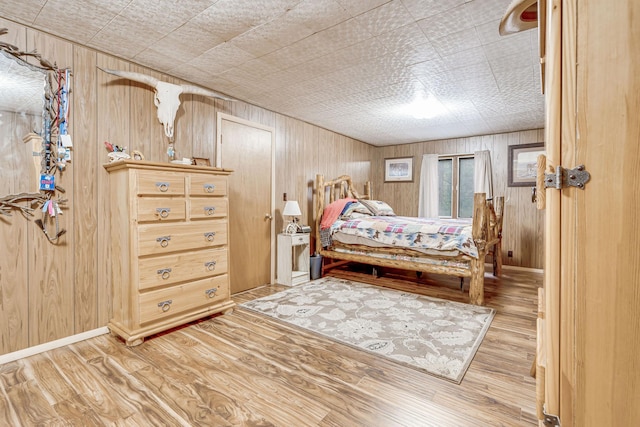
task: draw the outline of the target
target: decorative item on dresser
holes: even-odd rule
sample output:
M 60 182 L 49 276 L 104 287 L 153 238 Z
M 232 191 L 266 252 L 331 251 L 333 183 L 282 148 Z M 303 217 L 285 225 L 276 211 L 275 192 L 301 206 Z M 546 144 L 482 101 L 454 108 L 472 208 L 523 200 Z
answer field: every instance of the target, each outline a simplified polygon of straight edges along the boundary
M 141 344 L 145 337 L 211 314 L 231 311 L 236 304 L 230 299 L 228 263 L 228 176 L 231 171 L 218 168 L 127 160 L 121 160 L 103 166 L 110 173 L 111 211 L 111 249 L 113 292 L 113 317 L 108 325 L 111 333 L 121 336 L 129 346 Z

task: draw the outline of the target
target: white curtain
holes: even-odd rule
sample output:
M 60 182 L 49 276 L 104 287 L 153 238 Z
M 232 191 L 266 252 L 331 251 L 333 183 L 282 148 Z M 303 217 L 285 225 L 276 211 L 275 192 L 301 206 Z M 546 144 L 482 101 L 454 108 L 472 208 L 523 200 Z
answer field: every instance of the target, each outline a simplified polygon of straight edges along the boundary
M 478 151 L 474 153 L 474 193 L 486 193 L 486 199 L 492 199 L 493 195 L 492 170 L 490 152 L 490 150 Z
M 428 218 L 438 218 L 439 208 L 439 197 L 438 190 L 439 186 L 438 169 L 438 162 L 439 156 L 436 154 L 424 154 L 422 160 L 420 176 L 419 199 L 418 216 Z

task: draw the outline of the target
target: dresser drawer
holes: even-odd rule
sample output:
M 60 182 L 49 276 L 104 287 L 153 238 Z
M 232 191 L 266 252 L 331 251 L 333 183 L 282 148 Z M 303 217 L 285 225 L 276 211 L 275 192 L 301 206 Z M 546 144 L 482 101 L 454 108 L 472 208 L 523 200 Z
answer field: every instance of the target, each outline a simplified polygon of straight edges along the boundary
M 137 195 L 185 195 L 185 182 L 183 174 L 168 172 L 164 171 L 160 173 L 156 171 L 137 171 Z
M 165 289 L 143 293 L 139 295 L 140 306 L 139 307 L 140 323 L 142 324 L 173 316 L 191 310 L 224 301 L 229 297 L 228 275 L 222 275 L 189 283 L 182 285 L 178 285 Z
M 166 254 L 178 251 L 211 248 L 227 244 L 227 220 L 213 220 L 204 222 L 181 224 L 144 224 L 137 227 L 138 241 L 138 252 L 140 256 Z
M 197 219 L 220 218 L 226 217 L 228 214 L 228 201 L 226 198 L 212 197 L 194 197 L 190 199 L 190 206 L 189 215 L 191 219 Z
M 201 174 L 190 174 L 190 195 L 195 196 L 200 196 L 204 195 L 213 196 L 227 196 L 227 176 L 216 176 Z
M 138 264 L 139 266 L 139 289 L 143 290 L 155 287 L 227 273 L 228 267 L 228 260 L 226 247 L 223 249 L 208 249 L 192 252 L 185 252 L 177 254 L 140 259 Z
M 159 198 L 146 197 L 144 198 L 138 198 L 137 217 L 138 222 L 151 222 L 184 220 L 186 211 L 185 200 L 181 198 Z

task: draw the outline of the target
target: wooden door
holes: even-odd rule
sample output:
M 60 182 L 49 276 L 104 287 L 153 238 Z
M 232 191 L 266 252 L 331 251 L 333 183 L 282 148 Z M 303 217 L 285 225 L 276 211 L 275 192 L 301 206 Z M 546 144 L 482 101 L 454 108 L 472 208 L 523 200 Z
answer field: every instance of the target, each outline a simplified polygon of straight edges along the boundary
M 640 194 L 636 188 L 640 175 L 640 30 L 631 17 L 640 17 L 640 3 L 634 0 L 621 0 L 612 6 L 606 2 L 590 2 L 586 0 L 563 0 L 550 2 L 557 17 L 558 47 L 557 66 L 546 74 L 556 83 L 548 82 L 548 92 L 547 151 L 552 158 L 549 164 L 572 168 L 583 163 L 592 177 L 583 189 L 547 190 L 547 218 L 552 227 L 547 228 L 547 261 L 545 274 L 547 327 L 545 336 L 547 344 L 546 412 L 559 415 L 563 426 L 640 426 L 640 286 Z
M 229 179 L 230 261 L 230 288 L 232 294 L 273 282 L 272 272 L 274 260 L 272 246 L 274 227 L 272 219 L 274 198 L 273 187 L 273 129 L 231 116 L 220 113 L 218 119 L 218 145 L 215 164 L 224 168 L 234 170 Z
M 575 396 L 573 405 L 575 426 L 640 426 L 640 195 L 637 187 L 640 176 L 640 6 L 638 0 L 619 0 L 614 3 L 578 0 L 576 9 L 576 61 L 575 144 L 570 140 L 562 144 L 564 153 L 577 164 L 585 164 L 592 177 L 585 190 L 569 192 L 562 207 L 563 220 L 576 229 L 576 240 L 563 242 L 564 246 L 576 245 L 570 252 L 575 258 L 575 268 L 561 278 L 572 286 L 570 297 L 575 300 L 575 341 L 566 343 L 575 349 Z

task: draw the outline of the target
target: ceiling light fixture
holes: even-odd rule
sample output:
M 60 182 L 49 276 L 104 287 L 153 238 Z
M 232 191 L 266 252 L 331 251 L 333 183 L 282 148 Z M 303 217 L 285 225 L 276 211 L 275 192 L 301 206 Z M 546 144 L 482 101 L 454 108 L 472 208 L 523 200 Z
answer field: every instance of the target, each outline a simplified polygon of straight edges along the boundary
M 399 108 L 399 112 L 402 114 L 409 115 L 417 119 L 429 119 L 446 113 L 447 110 L 432 94 L 425 98 L 419 95 L 409 104 L 404 105 Z

